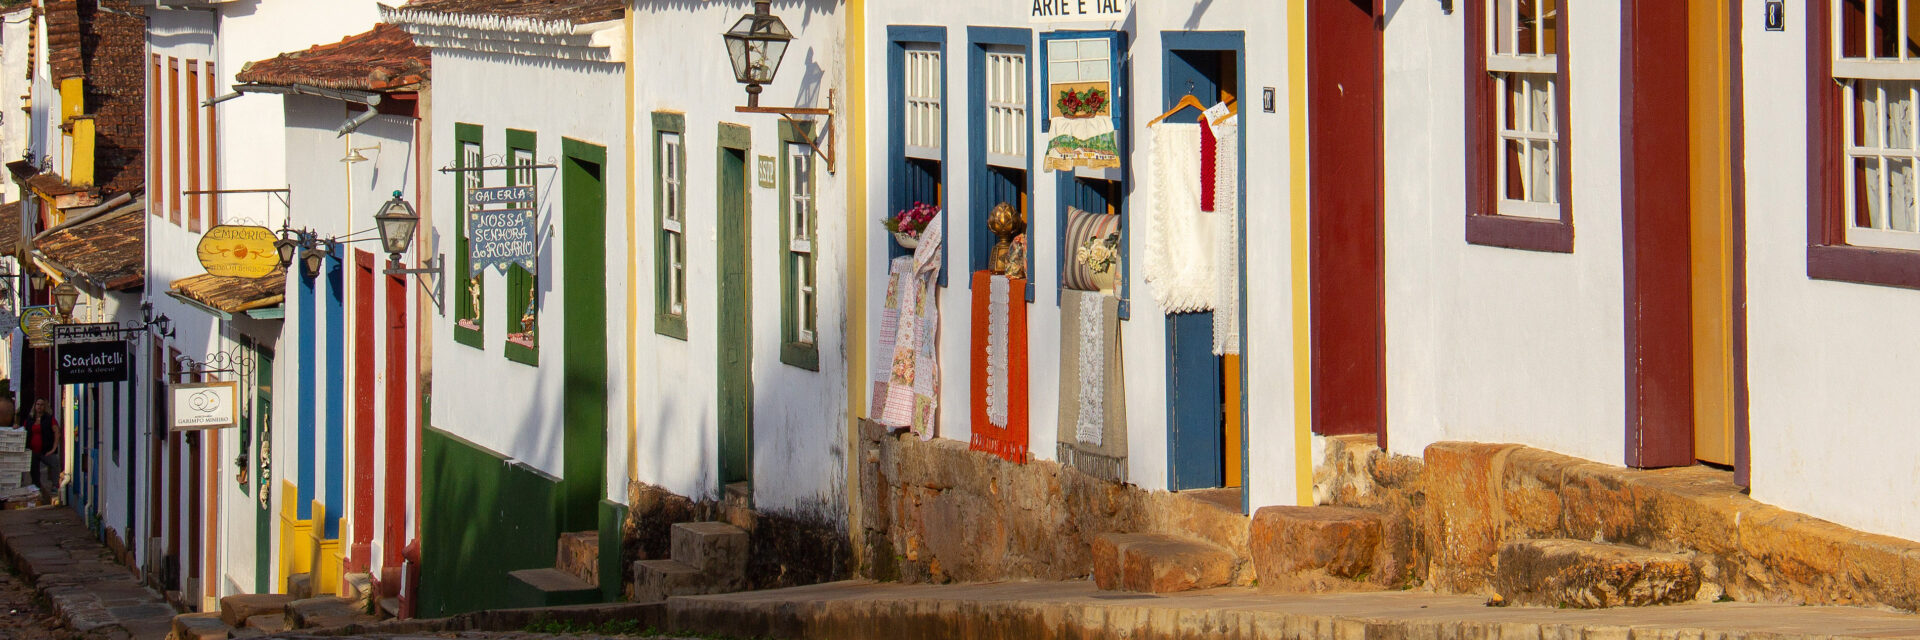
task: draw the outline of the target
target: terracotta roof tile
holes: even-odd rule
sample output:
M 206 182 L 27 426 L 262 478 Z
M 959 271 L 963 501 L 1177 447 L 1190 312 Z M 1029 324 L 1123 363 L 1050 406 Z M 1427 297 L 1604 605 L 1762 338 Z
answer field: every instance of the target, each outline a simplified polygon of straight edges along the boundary
M 35 241 L 35 248 L 45 254 L 48 260 L 79 273 L 109 290 L 122 290 L 139 286 L 144 283 L 144 208 L 132 204 L 106 218 L 51 233 Z
M 176 295 L 227 313 L 237 313 L 277 305 L 285 299 L 286 273 L 283 268 L 277 268 L 273 273 L 257 278 L 224 277 L 204 274 L 179 280 L 173 283 L 172 292 Z
M 413 0 L 397 9 L 453 14 L 485 15 L 555 21 L 567 21 L 578 25 L 622 19 L 625 0 Z
M 425 82 L 429 76 L 430 51 L 414 43 L 412 36 L 398 26 L 383 23 L 370 31 L 346 38 L 337 43 L 316 46 L 304 51 L 284 53 L 272 59 L 249 63 L 236 78 L 242 82 L 284 86 L 302 84 L 333 89 L 369 91 L 386 91 L 404 88 Z
M 13 255 L 17 252 L 20 238 L 21 208 L 21 202 L 18 200 L 0 205 L 0 255 Z

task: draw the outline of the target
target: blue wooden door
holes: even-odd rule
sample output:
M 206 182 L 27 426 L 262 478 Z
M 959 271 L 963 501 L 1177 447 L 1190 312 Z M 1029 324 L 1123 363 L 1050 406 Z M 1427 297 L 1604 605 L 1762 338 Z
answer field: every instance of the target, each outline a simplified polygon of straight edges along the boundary
M 1221 487 L 1224 483 L 1224 422 L 1221 359 L 1212 353 L 1213 312 L 1167 314 L 1166 329 L 1169 449 L 1171 488 L 1175 490 Z M 1213 105 L 1220 96 L 1219 72 L 1221 51 L 1168 51 L 1163 109 L 1172 109 L 1184 96 L 1193 95 L 1203 104 Z M 1185 108 L 1165 120 L 1174 123 L 1198 123 L 1202 114 L 1198 109 Z

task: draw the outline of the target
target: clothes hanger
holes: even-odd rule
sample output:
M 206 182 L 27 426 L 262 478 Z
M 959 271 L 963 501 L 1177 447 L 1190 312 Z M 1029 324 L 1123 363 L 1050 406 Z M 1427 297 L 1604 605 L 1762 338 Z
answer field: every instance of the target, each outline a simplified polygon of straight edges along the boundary
M 1226 103 L 1228 108 L 1228 112 L 1218 118 L 1212 120 L 1211 124 L 1217 126 L 1223 123 L 1227 120 L 1237 115 L 1237 99 L 1229 99 Z
M 1185 108 L 1190 107 L 1200 111 L 1204 112 L 1206 108 L 1197 98 L 1190 94 L 1182 96 L 1174 107 L 1148 123 L 1147 126 L 1151 127 L 1157 124 Z

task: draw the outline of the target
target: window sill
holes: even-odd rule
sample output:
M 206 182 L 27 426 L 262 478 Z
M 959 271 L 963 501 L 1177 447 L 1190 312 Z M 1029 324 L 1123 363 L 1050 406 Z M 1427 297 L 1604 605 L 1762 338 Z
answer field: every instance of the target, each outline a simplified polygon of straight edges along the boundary
M 1807 250 L 1808 277 L 1818 280 L 1825 280 L 1911 289 L 1920 289 L 1920 251 L 1912 251 L 1842 245 L 1812 245 Z
M 1470 244 L 1530 251 L 1571 254 L 1574 249 L 1574 236 L 1572 223 L 1565 220 L 1554 220 L 1495 215 L 1469 214 L 1466 221 L 1466 241 Z
M 535 367 L 539 366 L 537 347 L 524 344 L 510 337 L 504 345 L 505 355 L 508 360 L 522 364 Z
M 464 321 L 457 321 L 454 330 L 454 338 L 456 343 L 484 350 L 483 337 L 482 331 L 476 328 L 468 326 Z
M 785 364 L 810 371 L 819 372 L 819 354 L 817 345 L 793 342 L 782 343 L 781 354 L 781 361 Z
M 673 338 L 683 341 L 687 340 L 687 328 L 686 321 L 684 316 L 660 313 L 656 315 L 656 334 Z

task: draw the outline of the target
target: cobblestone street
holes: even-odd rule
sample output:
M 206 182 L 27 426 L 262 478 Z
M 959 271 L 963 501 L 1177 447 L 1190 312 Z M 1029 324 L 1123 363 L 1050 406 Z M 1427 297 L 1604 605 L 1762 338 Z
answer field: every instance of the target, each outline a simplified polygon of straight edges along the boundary
M 4 611 L 4 615 L 0 615 L 0 640 L 34 640 L 72 637 L 74 633 L 65 627 L 61 622 L 36 595 L 32 586 L 24 581 L 13 566 L 8 565 L 5 572 L 0 572 L 0 611 Z

